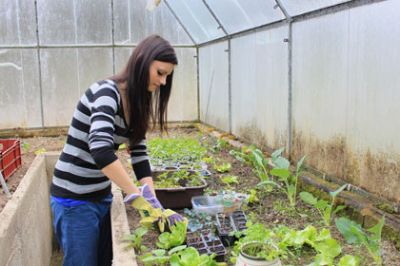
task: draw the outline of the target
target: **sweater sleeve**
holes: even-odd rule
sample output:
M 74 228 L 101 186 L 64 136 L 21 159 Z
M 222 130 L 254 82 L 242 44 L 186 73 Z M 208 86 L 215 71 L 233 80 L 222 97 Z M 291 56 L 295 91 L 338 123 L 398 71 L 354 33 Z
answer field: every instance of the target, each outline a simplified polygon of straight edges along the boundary
M 151 171 L 148 154 L 147 153 L 147 149 L 146 144 L 144 138 L 143 140 L 136 144 L 131 143 L 129 148 L 130 152 L 132 167 L 136 176 L 137 180 L 139 180 L 145 177 L 151 176 Z
M 118 97 L 116 92 L 110 85 L 105 83 L 99 86 L 98 88 L 87 91 L 87 97 L 91 107 L 89 139 L 89 148 L 92 156 L 97 166 L 101 169 L 118 159 L 114 151 L 114 138 L 115 118 L 118 108 Z

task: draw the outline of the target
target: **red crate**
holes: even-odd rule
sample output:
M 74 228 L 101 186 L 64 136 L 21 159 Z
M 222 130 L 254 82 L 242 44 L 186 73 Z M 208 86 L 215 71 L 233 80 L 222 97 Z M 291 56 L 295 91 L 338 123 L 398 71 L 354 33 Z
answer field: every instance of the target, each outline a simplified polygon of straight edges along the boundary
M 7 180 L 20 166 L 21 168 L 21 156 L 20 141 L 16 139 L 0 139 L 0 170 L 5 180 Z

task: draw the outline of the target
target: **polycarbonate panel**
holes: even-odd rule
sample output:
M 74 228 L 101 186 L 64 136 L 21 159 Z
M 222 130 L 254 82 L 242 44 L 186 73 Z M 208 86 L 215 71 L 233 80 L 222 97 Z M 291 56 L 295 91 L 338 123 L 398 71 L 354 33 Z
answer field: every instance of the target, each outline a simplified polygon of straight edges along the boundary
M 346 2 L 350 2 L 352 0 L 308 0 L 304 1 L 294 0 L 281 0 L 282 4 L 289 14 L 290 16 L 294 16 L 302 14 L 309 12 L 327 7 L 333 6 L 338 4 Z
M 87 0 L 83 1 L 75 0 L 50 1 L 44 0 L 38 0 L 38 14 L 39 34 L 40 44 L 45 45 L 59 44 L 63 45 L 70 44 L 109 44 L 112 42 L 111 29 L 111 1 L 107 0 Z
M 287 142 L 288 108 L 288 50 L 287 43 L 283 41 L 287 37 L 288 29 L 287 25 L 265 31 L 258 32 L 250 35 L 232 39 L 231 50 L 232 48 L 232 79 L 231 83 L 232 89 L 232 129 L 233 133 L 254 142 L 259 142 L 267 145 L 271 148 L 284 147 Z
M 2 0 L 0 3 L 0 8 L 1 12 L 0 19 L 0 45 L 34 45 L 37 43 L 36 30 L 35 5 L 34 1 L 30 0 Z
M 80 97 L 84 90 L 90 86 L 94 82 L 108 77 L 112 75 L 112 55 L 111 48 L 65 48 L 63 49 L 41 49 L 41 56 L 42 86 L 43 96 L 44 126 L 66 126 L 70 124 L 73 112 Z
M 309 154 L 308 163 L 330 175 L 340 177 L 358 186 L 392 199 L 399 199 L 398 192 L 400 188 L 398 177 L 400 145 L 398 138 L 400 127 L 398 121 L 400 94 L 400 78 L 397 65 L 400 59 L 398 48 L 400 41 L 400 16 L 398 12 L 400 5 L 399 1 L 384 1 L 293 24 L 294 47 L 293 52 L 293 111 L 296 136 L 294 146 L 301 148 L 302 153 Z M 386 36 L 391 36 L 389 42 Z
M 386 121 L 396 120 L 396 113 L 400 113 L 398 102 L 400 96 L 399 77 L 396 66 L 400 59 L 400 54 L 396 48 L 400 42 L 398 35 L 400 27 L 399 20 L 400 16 L 393 10 L 400 7 L 399 3 L 387 1 L 377 4 L 357 8 L 293 25 L 293 37 L 296 42 L 293 51 L 294 116 L 299 130 L 315 134 L 323 140 L 338 134 L 348 137 L 348 141 L 354 146 L 362 145 L 379 151 L 382 147 L 400 149 L 400 144 L 397 140 L 397 133 L 400 128 Z M 391 35 L 394 39 L 388 43 L 384 36 Z
M 146 37 L 152 34 L 157 34 L 165 38 L 173 45 L 193 45 L 193 42 L 162 0 L 160 5 L 152 11 L 146 10 L 147 0 L 137 0 L 133 1 L 129 0 L 114 0 L 113 8 L 114 8 L 114 36 L 116 44 L 137 44 Z
M 225 131 L 229 132 L 229 86 L 228 63 L 228 42 L 224 41 L 216 44 L 206 46 L 199 49 L 199 78 L 200 110 L 200 120 L 208 124 Z
M 221 37 L 225 35 L 223 31 L 219 26 L 217 22 L 202 1 L 198 0 L 164 0 L 168 3 L 185 27 L 189 32 L 191 36 L 197 44 L 215 39 Z
M 174 82 L 168 109 L 168 116 L 170 121 L 191 121 L 198 120 L 198 98 L 197 75 L 197 69 L 196 48 L 175 48 L 179 63 L 174 72 Z
M 286 18 L 274 0 L 219 0 L 218 1 L 212 0 L 206 0 L 207 3 L 213 11 L 227 32 L 231 34 L 237 32 L 284 19 Z
M 193 121 L 198 119 L 198 111 L 197 82 L 197 78 L 196 49 L 194 48 L 175 48 L 178 59 L 178 64 L 175 68 L 174 74 L 173 85 L 168 107 L 168 121 Z M 115 64 L 117 73 L 124 68 L 129 57 L 133 50 L 133 48 L 117 48 L 115 51 Z
M 4 49 L 0 51 L 0 112 L 0 129 L 6 129 L 19 127 L 23 128 L 32 127 L 41 127 L 40 93 L 39 80 L 38 59 L 36 50 L 32 49 Z
M 323 140 L 330 138 L 337 132 L 346 132 L 346 107 L 348 90 L 347 83 L 347 79 L 349 75 L 347 63 L 348 23 L 348 12 L 341 12 L 334 16 L 330 15 L 320 18 L 293 24 L 293 63 L 292 74 L 293 72 L 293 117 L 296 125 L 295 131 L 306 135 L 314 134 Z
M 77 53 L 78 59 L 78 70 L 79 88 L 82 95 L 90 85 L 99 80 L 102 80 L 108 78 L 113 75 L 113 67 L 112 48 L 80 48 Z

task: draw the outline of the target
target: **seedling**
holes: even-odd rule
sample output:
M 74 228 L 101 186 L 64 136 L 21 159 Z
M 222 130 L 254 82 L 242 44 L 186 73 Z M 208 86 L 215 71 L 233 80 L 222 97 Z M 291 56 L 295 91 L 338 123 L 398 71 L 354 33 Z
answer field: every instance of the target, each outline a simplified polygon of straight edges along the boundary
M 30 150 L 30 144 L 25 142 L 23 142 L 22 145 L 21 145 L 24 152 L 24 153 L 28 153 Z
M 229 172 L 231 169 L 232 165 L 230 163 L 226 162 L 225 163 L 219 164 L 214 164 L 214 168 L 217 172 L 222 173 Z
M 382 260 L 380 246 L 382 229 L 386 220 L 383 216 L 380 220 L 376 225 L 370 228 L 365 230 L 357 223 L 344 217 L 340 217 L 342 218 L 336 219 L 336 225 L 339 230 L 342 234 L 348 243 L 357 245 L 365 247 L 377 265 L 382 265 Z
M 304 191 L 300 193 L 300 198 L 305 202 L 315 207 L 318 211 L 320 215 L 321 215 L 326 226 L 330 226 L 332 217 L 334 215 L 339 211 L 345 208 L 345 206 L 344 205 L 340 205 L 335 208 L 335 202 L 336 198 L 340 192 L 341 192 L 345 189 L 347 185 L 344 185 L 335 191 L 329 193 L 331 197 L 331 202 L 329 203 L 323 199 L 319 199 L 315 197 L 310 193 Z
M 148 231 L 148 229 L 144 227 L 140 227 L 136 229 L 135 229 L 131 235 L 125 237 L 124 239 L 130 242 L 128 246 L 134 248 L 137 253 L 140 254 L 148 249 L 147 248 L 147 247 L 143 245 L 142 246 L 142 241 L 143 237 Z
M 226 185 L 230 186 L 231 185 L 235 184 L 239 184 L 238 177 L 239 176 L 231 175 L 224 175 L 220 177 L 222 182 Z
M 283 151 L 283 149 L 279 149 L 272 154 L 272 163 L 274 167 L 270 172 L 270 174 L 278 178 L 280 182 L 276 182 L 272 180 L 267 180 L 259 183 L 258 186 L 272 185 L 282 192 L 286 194 L 289 201 L 290 207 L 295 207 L 297 194 L 298 178 L 302 171 L 303 163 L 305 159 L 305 155 L 298 161 L 294 175 L 293 175 L 289 169 L 290 164 L 288 160 L 280 155 Z

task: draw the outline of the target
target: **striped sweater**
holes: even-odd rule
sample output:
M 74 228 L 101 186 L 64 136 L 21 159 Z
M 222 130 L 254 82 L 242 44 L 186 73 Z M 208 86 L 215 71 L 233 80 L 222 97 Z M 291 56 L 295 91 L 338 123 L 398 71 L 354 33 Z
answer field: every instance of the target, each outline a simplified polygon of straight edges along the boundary
M 88 200 L 100 200 L 111 193 L 111 181 L 99 170 L 118 159 L 115 153 L 120 144 L 128 142 L 128 133 L 120 95 L 116 85 L 112 80 L 105 80 L 93 84 L 80 99 L 73 115 L 72 122 L 69 129 L 67 140 L 61 155 L 56 164 L 51 186 L 51 195 L 58 197 Z M 134 145 L 130 144 L 131 163 L 137 179 L 152 175 L 146 149 L 145 141 L 143 140 L 139 143 Z

